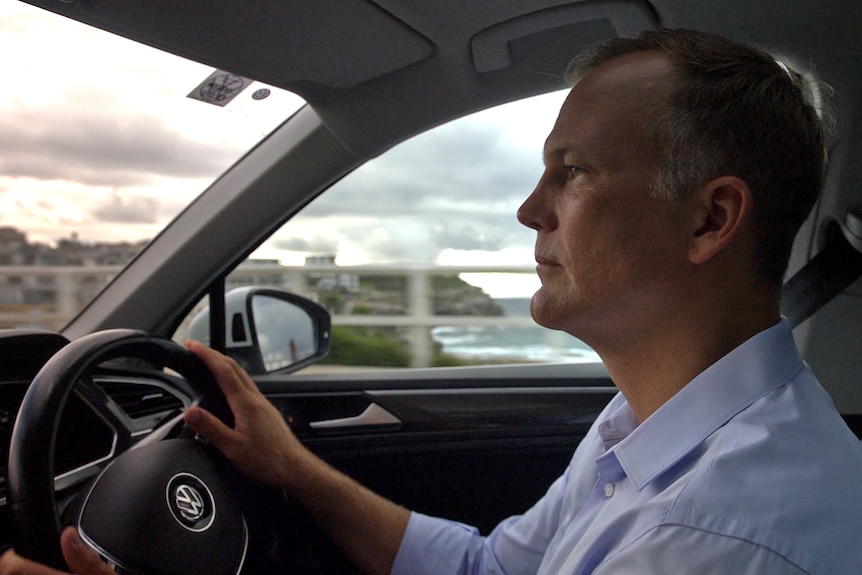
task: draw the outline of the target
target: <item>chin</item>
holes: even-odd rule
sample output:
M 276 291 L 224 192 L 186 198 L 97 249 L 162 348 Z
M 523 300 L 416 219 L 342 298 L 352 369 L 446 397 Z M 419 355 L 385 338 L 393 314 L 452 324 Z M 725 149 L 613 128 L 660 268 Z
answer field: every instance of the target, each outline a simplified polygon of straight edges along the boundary
M 543 286 L 532 297 L 530 303 L 530 310 L 532 318 L 538 325 L 550 329 L 565 332 L 585 342 L 590 337 L 588 326 L 595 325 L 596 315 L 588 313 L 590 309 L 583 305 L 579 305 L 570 294 L 565 294 L 569 297 L 560 297 Z
M 544 288 L 540 288 L 532 297 L 530 303 L 530 312 L 533 319 L 540 326 L 556 330 L 563 330 L 568 318 L 566 314 L 562 313 L 566 307 L 561 305 L 557 298 L 551 297 L 546 293 Z

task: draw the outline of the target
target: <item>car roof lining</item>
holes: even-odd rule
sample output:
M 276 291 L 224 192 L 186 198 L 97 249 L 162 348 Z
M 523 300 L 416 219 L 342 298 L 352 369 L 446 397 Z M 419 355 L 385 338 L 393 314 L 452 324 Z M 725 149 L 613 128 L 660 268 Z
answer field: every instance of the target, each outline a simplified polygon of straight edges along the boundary
M 103 2 L 91 0 L 79 0 L 71 4 L 74 18 L 169 52 L 275 86 L 296 91 L 297 86 L 316 85 L 336 89 L 350 87 L 428 58 L 434 50 L 432 43 L 414 30 L 373 3 L 363 0 L 280 1 L 247 3 L 228 0 L 212 0 L 205 2 L 177 2 L 173 0 L 149 0 L 145 2 Z
M 149 0 L 143 3 L 108 2 L 97 0 L 75 0 L 71 2 L 52 0 L 28 0 L 33 4 L 144 44 L 306 96 L 353 87 L 416 64 L 432 57 L 435 51 L 448 52 L 475 37 L 473 49 L 477 70 L 486 72 L 491 61 L 495 70 L 509 65 L 502 56 L 511 41 L 563 26 L 602 21 L 615 33 L 630 33 L 656 24 L 655 15 L 646 3 L 635 0 L 617 0 L 610 2 L 587 2 L 534 10 L 531 5 L 555 4 L 551 2 L 513 3 L 504 22 L 490 21 L 486 29 L 440 30 L 435 39 L 427 37 L 406 20 L 393 15 L 382 6 L 388 3 L 365 0 L 289 0 L 257 1 L 253 5 L 225 0 L 202 2 L 177 2 L 173 0 Z M 481 12 L 473 9 L 473 27 L 493 16 L 499 18 L 499 7 Z M 455 22 L 456 18 L 430 15 L 431 21 L 439 17 L 443 23 Z M 430 18 L 428 10 L 420 17 Z M 445 2 L 447 11 L 454 7 Z
M 564 38 L 579 38 L 581 44 L 587 45 L 611 36 L 628 36 L 646 29 L 658 28 L 658 17 L 648 4 L 633 2 L 584 2 L 554 7 L 526 14 L 497 24 L 475 34 L 470 41 L 473 60 L 476 70 L 482 73 L 492 72 L 512 66 L 516 60 L 513 53 L 517 51 L 514 45 L 525 44 L 538 54 L 548 54 L 557 51 L 559 46 L 565 45 Z

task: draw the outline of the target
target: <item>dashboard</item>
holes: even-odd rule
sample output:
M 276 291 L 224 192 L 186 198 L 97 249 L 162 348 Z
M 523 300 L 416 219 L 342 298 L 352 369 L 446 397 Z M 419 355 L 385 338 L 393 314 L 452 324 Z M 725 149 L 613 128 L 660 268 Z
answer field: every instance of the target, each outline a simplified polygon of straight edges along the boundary
M 183 379 L 150 366 L 114 361 L 87 375 L 86 385 L 77 385 L 67 400 L 57 424 L 54 454 L 54 482 L 59 501 L 82 490 L 87 481 L 97 476 L 114 455 L 144 437 L 162 422 L 178 414 L 191 403 L 192 393 Z M 68 343 L 67 339 L 57 333 L 31 330 L 2 330 L 0 334 L 0 481 L 0 545 L 13 541 L 8 478 L 9 449 L 18 411 L 31 381 L 51 356 Z

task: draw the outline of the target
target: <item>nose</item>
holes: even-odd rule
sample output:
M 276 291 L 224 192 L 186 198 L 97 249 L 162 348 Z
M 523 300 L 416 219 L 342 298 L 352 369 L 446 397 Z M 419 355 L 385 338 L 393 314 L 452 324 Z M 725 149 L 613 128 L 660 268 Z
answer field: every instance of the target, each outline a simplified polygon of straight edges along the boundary
M 548 231 L 554 228 L 556 224 L 552 203 L 547 196 L 548 182 L 547 174 L 543 174 L 532 193 L 527 197 L 517 211 L 517 218 L 520 223 L 528 227 L 537 231 Z

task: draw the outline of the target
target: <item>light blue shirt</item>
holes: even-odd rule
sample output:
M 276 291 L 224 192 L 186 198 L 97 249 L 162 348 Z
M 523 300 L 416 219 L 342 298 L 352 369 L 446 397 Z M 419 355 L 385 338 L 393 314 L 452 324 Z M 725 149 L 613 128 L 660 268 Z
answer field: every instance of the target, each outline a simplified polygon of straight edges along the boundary
M 787 319 L 755 336 L 704 371 L 639 426 L 625 398 L 619 393 L 607 406 L 578 447 L 565 473 L 553 483 L 544 497 L 525 514 L 504 520 L 488 537 L 481 537 L 474 528 L 413 512 L 391 574 L 396 575 L 440 575 L 471 574 L 540 575 L 759 574 L 862 575 L 862 446 L 842 421 L 831 400 L 798 354 Z

